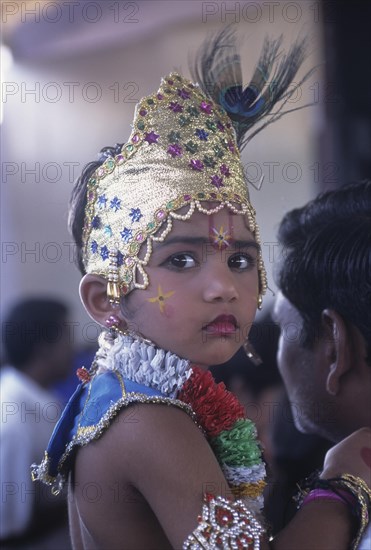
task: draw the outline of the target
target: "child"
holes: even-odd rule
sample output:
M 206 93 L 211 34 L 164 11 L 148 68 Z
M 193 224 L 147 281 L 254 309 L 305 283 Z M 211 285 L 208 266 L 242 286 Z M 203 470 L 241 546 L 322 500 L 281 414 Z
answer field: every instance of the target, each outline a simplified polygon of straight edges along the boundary
M 197 79 L 203 82 L 203 89 L 174 72 L 165 78 L 157 92 L 138 103 L 128 144 L 102 150 L 106 160 L 88 165 L 73 194 L 71 218 L 72 230 L 80 251 L 79 264 L 84 275 L 80 287 L 80 296 L 90 316 L 109 330 L 100 337 L 100 347 L 90 371 L 79 369 L 82 385 L 76 390 L 50 443 L 43 463 L 34 470 L 35 476 L 51 484 L 70 476 L 70 523 L 74 548 L 195 548 L 268 548 L 260 513 L 265 471 L 253 423 L 244 417 L 243 406 L 221 385 L 216 385 L 206 367 L 228 360 L 243 344 L 267 286 L 254 210 L 249 200 L 239 152 L 249 130 L 264 118 L 278 100 L 287 98 L 287 89 L 303 59 L 303 43 L 295 45 L 275 73 L 275 85 L 259 94 L 269 78 L 281 41 L 267 42 L 251 85 L 242 93 L 240 64 L 229 28 L 225 30 L 205 49 L 198 64 Z M 336 508 L 326 526 L 335 524 L 339 541 L 349 540 L 349 522 L 336 526 L 347 514 L 346 507 Z

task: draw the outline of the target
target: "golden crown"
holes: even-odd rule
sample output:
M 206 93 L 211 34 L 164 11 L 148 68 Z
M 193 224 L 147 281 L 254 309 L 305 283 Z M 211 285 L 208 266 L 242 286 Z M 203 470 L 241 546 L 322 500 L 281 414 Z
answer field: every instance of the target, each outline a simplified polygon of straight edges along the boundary
M 172 73 L 163 79 L 158 92 L 142 99 L 136 107 L 132 131 L 129 140 L 118 155 L 107 158 L 88 181 L 86 214 L 83 238 L 84 246 L 83 261 L 87 273 L 99 274 L 108 280 L 107 293 L 111 301 L 118 302 L 120 298 L 135 288 L 147 288 L 149 280 L 145 269 L 151 255 L 153 241 L 162 241 L 171 230 L 173 219 L 185 220 L 190 218 L 195 209 L 206 214 L 211 214 L 226 206 L 237 214 L 246 215 L 249 228 L 259 243 L 259 234 L 255 219 L 255 212 L 250 202 L 234 130 L 230 119 L 222 107 L 204 94 L 198 86 L 176 73 Z M 267 285 L 263 261 L 259 255 L 260 293 L 264 293 Z

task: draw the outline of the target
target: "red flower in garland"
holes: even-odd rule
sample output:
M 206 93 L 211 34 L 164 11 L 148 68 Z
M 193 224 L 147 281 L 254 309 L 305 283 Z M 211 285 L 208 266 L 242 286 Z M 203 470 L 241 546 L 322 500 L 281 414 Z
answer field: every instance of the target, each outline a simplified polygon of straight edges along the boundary
M 233 426 L 237 419 L 245 417 L 244 409 L 235 396 L 230 392 L 226 390 L 224 383 L 216 383 L 209 371 L 204 371 L 198 367 L 193 367 L 193 371 L 190 377 L 185 383 L 177 398 L 190 405 L 197 416 L 198 421 L 202 426 L 206 432 L 208 437 L 215 437 L 220 434 L 223 430 L 229 430 Z

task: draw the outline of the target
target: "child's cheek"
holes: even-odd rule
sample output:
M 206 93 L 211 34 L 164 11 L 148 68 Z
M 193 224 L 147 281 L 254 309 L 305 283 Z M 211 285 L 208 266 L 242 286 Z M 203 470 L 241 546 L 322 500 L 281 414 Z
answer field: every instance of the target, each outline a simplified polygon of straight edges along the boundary
M 157 287 L 157 293 L 152 292 L 151 296 L 147 298 L 147 300 L 151 306 L 155 308 L 155 310 L 159 311 L 162 316 L 169 318 L 173 317 L 174 313 L 174 308 L 171 304 L 172 298 L 176 293 L 173 289 L 163 287 L 159 284 Z
M 170 319 L 174 317 L 175 312 L 175 308 L 170 304 L 165 304 L 163 311 L 163 314 L 165 317 Z

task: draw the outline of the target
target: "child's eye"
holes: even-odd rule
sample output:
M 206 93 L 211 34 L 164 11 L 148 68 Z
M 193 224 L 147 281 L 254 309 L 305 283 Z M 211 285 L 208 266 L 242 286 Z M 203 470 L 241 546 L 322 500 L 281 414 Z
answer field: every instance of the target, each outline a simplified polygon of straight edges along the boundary
M 197 264 L 195 259 L 194 259 L 192 255 L 183 253 L 181 254 L 176 254 L 169 258 L 166 263 L 172 267 L 179 269 L 186 269 L 194 267 L 196 267 Z
M 239 253 L 229 257 L 228 261 L 228 265 L 229 267 L 234 269 L 245 270 L 255 266 L 256 262 L 255 258 L 250 255 L 246 253 Z

